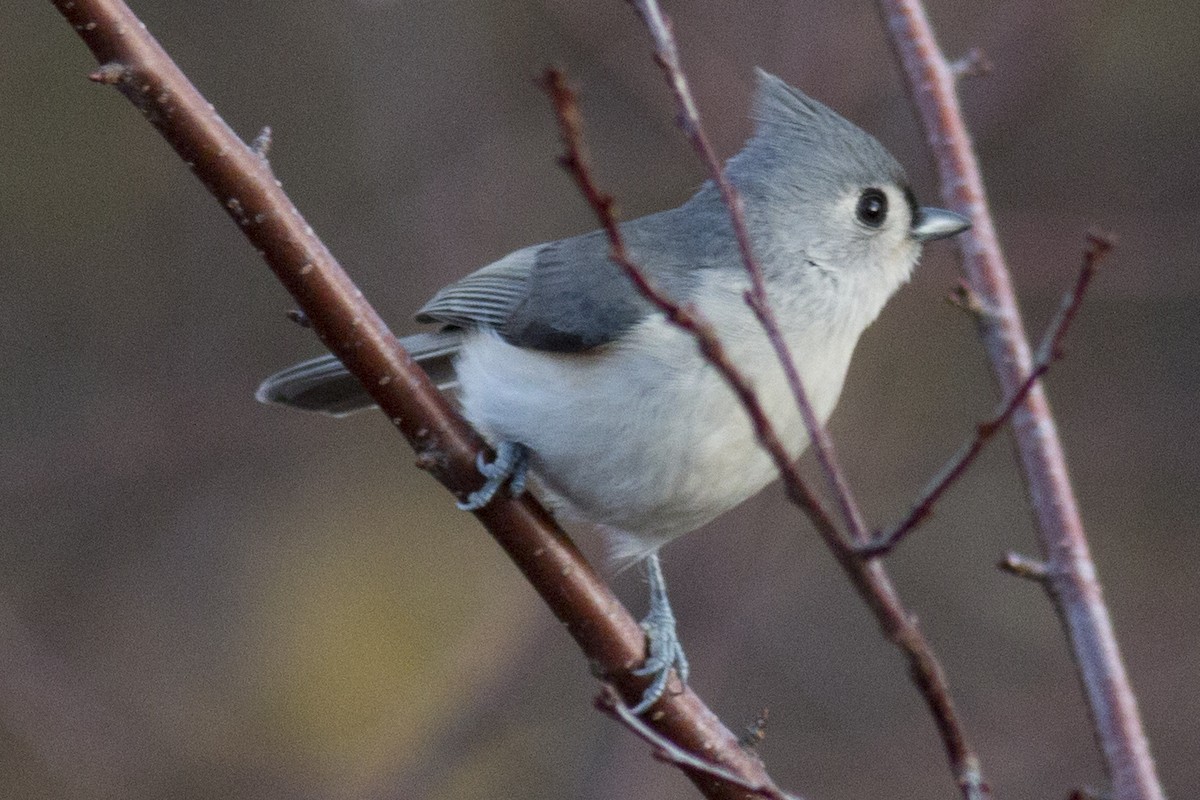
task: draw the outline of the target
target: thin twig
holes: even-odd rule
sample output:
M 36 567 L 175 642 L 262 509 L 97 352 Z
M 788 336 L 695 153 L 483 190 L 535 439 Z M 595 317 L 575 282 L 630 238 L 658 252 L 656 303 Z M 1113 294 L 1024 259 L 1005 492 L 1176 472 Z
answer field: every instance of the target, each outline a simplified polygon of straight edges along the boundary
M 1046 330 L 1031 371 L 1015 392 L 992 417 L 978 424 L 973 435 L 937 474 L 902 520 L 860 550 L 864 555 L 874 557 L 888 553 L 932 515 L 935 506 L 950 487 L 962 477 L 987 444 L 1009 421 L 1026 396 L 1062 355 L 1062 342 L 1082 303 L 1099 263 L 1112 249 L 1116 240 L 1110 235 L 1097 232 L 1088 235 L 1083 261 L 1073 288 L 1064 295 L 1059 311 Z
M 545 71 L 542 83 L 554 106 L 565 151 L 559 162 L 571 175 L 600 222 L 609 240 L 610 256 L 644 297 L 663 313 L 668 321 L 693 336 L 703 356 L 725 379 L 749 414 L 758 441 L 771 457 L 784 479 L 789 494 L 819 519 L 819 527 L 832 532 L 836 539 L 836 527 L 817 496 L 808 488 L 776 432 L 750 381 L 731 360 L 711 324 L 694 306 L 677 303 L 654 285 L 640 267 L 630 257 L 614 211 L 613 197 L 598 188 L 593 176 L 582 131 L 582 119 L 578 107 L 577 96 L 561 70 L 551 67 Z
M 1116 800 L 1163 800 L 1164 796 L 1103 594 L 1054 420 L 1044 392 L 1035 385 L 1014 413 L 1011 424 L 1039 536 L 1055 587 L 1052 597 L 1067 634 L 1092 716 L 1093 724 Z M 1010 278 L 989 211 L 979 166 L 959 107 L 955 74 L 938 46 L 921 0 L 879 0 L 879 6 L 934 156 L 945 204 L 971 219 L 973 228 L 956 239 L 963 252 L 963 269 L 972 288 L 989 311 L 979 327 L 1002 396 L 1013 396 L 1031 369 L 1032 359 Z
M 659 291 L 629 257 L 613 209 L 613 199 L 596 186 L 586 155 L 576 97 L 559 70 L 551 69 L 546 72 L 543 84 L 554 104 L 566 152 L 560 162 L 570 172 L 599 219 L 609 239 L 612 257 L 643 295 L 664 313 L 667 319 L 695 337 L 702 354 L 730 384 L 750 416 L 761 446 L 772 456 L 789 497 L 805 511 L 858 592 L 875 615 L 885 636 L 905 652 L 913 679 L 926 700 L 940 732 L 956 780 L 966 800 L 979 800 L 987 795 L 977 756 L 968 742 L 950 693 L 944 670 L 913 617 L 903 605 L 880 562 L 861 559 L 851 545 L 843 539 L 831 517 L 803 482 L 795 463 L 791 461 L 775 433 L 751 384 L 727 357 L 711 326 L 692 308 L 679 305 Z
M 986 75 L 992 71 L 993 65 L 982 48 L 973 47 L 963 56 L 950 63 L 950 68 L 956 78 L 961 79 Z
M 1000 569 L 1013 575 L 1037 582 L 1046 585 L 1049 575 L 1049 571 L 1046 563 L 1010 551 L 997 565 Z
M 906 609 L 880 560 L 863 560 L 842 536 L 827 514 L 815 512 L 820 507 L 800 501 L 797 487 L 802 486 L 795 464 L 779 468 L 787 494 L 808 516 L 856 590 L 873 613 L 884 635 L 905 653 L 911 675 L 926 702 L 940 734 L 955 781 L 966 800 L 978 800 L 989 795 L 974 748 L 970 744 L 952 698 L 943 667 L 917 624 L 915 616 Z M 761 272 L 751 248 L 740 196 L 726 177 L 721 164 L 709 144 L 684 74 L 669 22 L 654 0 L 631 0 L 654 40 L 656 58 L 676 98 L 681 126 L 706 165 L 726 205 L 751 286 L 746 299 L 773 344 L 807 428 L 813 446 L 854 543 L 864 544 L 869 534 L 837 461 L 830 440 L 813 412 L 791 356 L 768 305 Z
M 784 373 L 809 435 L 812 448 L 835 498 L 842 519 L 854 542 L 866 542 L 870 532 L 838 461 L 832 440 L 817 417 L 796 367 L 796 363 L 769 302 L 762 268 L 755 255 L 745 218 L 743 199 L 729 179 L 707 136 L 683 69 L 670 21 L 655 0 L 630 0 L 646 25 L 654 42 L 655 56 L 676 99 L 679 124 L 704 164 L 728 211 L 733 233 L 751 286 L 744 297 L 765 331 Z
M 596 699 L 596 707 L 620 722 L 641 739 L 652 746 L 654 756 L 660 760 L 673 764 L 687 771 L 701 773 L 768 800 L 804 800 L 800 796 L 784 792 L 774 785 L 757 784 L 749 781 L 716 764 L 707 761 L 679 747 L 656 732 L 633 713 L 613 687 L 605 683 L 602 693 Z
M 769 709 L 764 707 L 760 713 L 750 725 L 746 726 L 744 734 L 738 741 L 745 747 L 750 748 L 756 748 L 765 740 L 767 733 L 767 725 L 769 717 Z
M 55 0 L 55 5 L 103 66 L 95 73 L 102 83 L 116 87 L 143 113 L 220 202 L 293 297 L 324 343 L 340 358 L 418 453 L 418 461 L 460 498 L 479 486 L 475 458 L 483 444 L 403 349 L 282 190 L 265 160 L 242 142 L 167 55 L 134 14 L 119 0 Z M 648 680 L 629 673 L 645 659 L 645 633 L 543 508 L 529 494 L 517 499 L 500 497 L 475 513 L 581 647 L 587 658 L 629 698 L 639 697 Z M 659 732 L 685 750 L 701 751 L 753 784 L 770 784 L 760 760 L 748 753 L 690 689 L 662 698 L 651 723 Z M 694 779 L 704 795 L 715 800 L 735 800 L 745 792 L 701 776 Z
M 268 159 L 270 147 L 272 143 L 273 133 L 271 126 L 264 126 L 251 143 L 250 147 L 253 152 L 265 160 Z

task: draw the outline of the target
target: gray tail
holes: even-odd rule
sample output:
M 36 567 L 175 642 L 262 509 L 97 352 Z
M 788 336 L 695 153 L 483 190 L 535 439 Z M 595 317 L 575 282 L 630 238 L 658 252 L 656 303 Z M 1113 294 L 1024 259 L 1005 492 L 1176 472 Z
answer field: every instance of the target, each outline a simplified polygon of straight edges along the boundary
M 255 396 L 259 402 L 280 404 L 305 410 L 320 412 L 339 417 L 374 406 L 374 402 L 359 382 L 334 355 L 328 354 L 295 365 L 270 376 L 259 387 Z M 420 333 L 404 338 L 399 341 L 441 390 L 453 389 L 456 383 L 452 362 L 464 336 L 462 330 L 447 330 L 434 333 Z

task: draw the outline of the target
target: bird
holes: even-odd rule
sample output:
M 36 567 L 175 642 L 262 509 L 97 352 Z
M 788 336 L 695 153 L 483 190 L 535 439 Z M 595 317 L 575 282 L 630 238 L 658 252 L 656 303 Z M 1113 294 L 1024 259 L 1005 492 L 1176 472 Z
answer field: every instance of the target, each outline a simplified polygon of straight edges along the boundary
M 672 670 L 685 685 L 689 671 L 658 555 L 664 545 L 739 505 L 778 477 L 775 464 L 757 442 L 750 418 L 722 376 L 701 354 L 692 335 L 671 324 L 612 260 L 608 238 L 599 230 L 518 250 L 440 289 L 416 314 L 416 321 L 438 327 L 400 340 L 440 389 L 454 394 L 465 416 L 497 450 L 495 460 L 478 462 L 485 485 L 458 505 L 469 510 L 485 506 L 502 489 L 518 495 L 529 485 L 557 514 L 589 523 L 605 532 L 617 564 L 645 563 L 650 587 L 649 611 L 643 620 L 648 656 L 635 673 L 652 678 L 633 711 L 642 714 L 663 696 Z M 752 252 L 762 269 L 766 293 L 819 422 L 824 426 L 838 399 L 858 340 L 892 295 L 910 279 L 924 244 L 968 229 L 969 220 L 945 209 L 918 206 L 902 165 L 871 134 L 772 74 L 758 69 L 751 138 L 725 165 L 726 176 L 740 195 Z M 721 192 L 710 179 L 680 206 L 619 224 L 629 257 L 660 292 L 706 318 L 739 370 L 749 379 L 768 419 L 793 460 L 809 446 L 809 435 L 774 348 L 744 298 L 750 284 Z M 361 385 L 332 354 L 272 374 L 257 390 L 258 400 L 341 416 L 374 405 Z

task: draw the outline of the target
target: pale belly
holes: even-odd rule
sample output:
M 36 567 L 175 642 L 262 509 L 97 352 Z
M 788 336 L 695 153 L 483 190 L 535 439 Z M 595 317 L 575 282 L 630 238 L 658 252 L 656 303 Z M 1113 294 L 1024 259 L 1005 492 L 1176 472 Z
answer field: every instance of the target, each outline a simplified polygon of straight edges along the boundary
M 531 450 L 533 472 L 552 495 L 552 502 L 564 501 L 575 515 L 623 534 L 620 557 L 635 558 L 654 551 L 669 540 L 702 525 L 752 496 L 777 476 L 776 467 L 756 441 L 748 415 L 722 378 L 701 359 L 690 337 L 660 322 L 639 331 L 627 344 L 585 354 L 556 354 L 518 349 L 487 333 L 476 333 L 464 343 L 457 368 L 466 417 L 491 439 L 521 442 Z M 808 437 L 766 339 L 742 346 L 736 354 L 738 366 L 750 376 L 782 441 L 795 458 L 807 447 Z M 822 421 L 832 412 L 849 360 L 849 352 L 801 361 L 801 371 Z

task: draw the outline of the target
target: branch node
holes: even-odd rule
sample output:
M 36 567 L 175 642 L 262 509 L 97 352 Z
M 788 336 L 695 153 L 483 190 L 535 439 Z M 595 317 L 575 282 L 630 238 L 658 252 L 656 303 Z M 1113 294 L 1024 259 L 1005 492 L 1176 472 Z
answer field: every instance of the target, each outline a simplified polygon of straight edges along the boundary
M 1046 563 L 1010 551 L 997 565 L 999 569 L 1012 575 L 1036 582 L 1044 584 L 1049 580 L 1050 570 Z
M 1119 244 L 1119 237 L 1114 233 L 1094 226 L 1085 233 L 1085 240 L 1088 246 L 1087 255 L 1092 261 L 1096 261 L 1105 256 Z
M 757 796 L 771 800 L 801 800 L 801 798 L 786 793 L 770 783 L 752 783 L 722 766 L 711 762 L 683 748 L 661 735 L 633 713 L 612 685 L 606 683 L 595 702 L 597 708 L 622 724 L 629 730 L 652 747 L 652 754 L 654 758 L 690 771 L 705 774 Z
M 264 126 L 259 133 L 250 144 L 250 150 L 266 162 L 272 141 L 273 132 L 271 126 Z
M 127 79 L 132 72 L 127 65 L 117 62 L 109 62 L 102 65 L 88 75 L 88 79 L 94 82 L 105 85 L 115 85 Z
M 1085 788 L 1081 787 L 1072 791 L 1067 800 L 1113 800 L 1113 795 L 1107 792 L 1103 792 L 1090 788 Z
M 973 47 L 964 55 L 958 59 L 950 62 L 949 66 L 952 73 L 956 79 L 962 79 L 987 75 L 993 70 L 994 66 L 981 47 Z
M 769 713 L 769 709 L 764 707 L 752 723 L 745 728 L 745 733 L 738 740 L 740 745 L 747 750 L 755 750 L 766 739 L 766 728 L 768 721 Z
M 301 327 L 307 329 L 312 329 L 311 321 L 305 312 L 300 309 L 289 309 L 286 313 L 289 320 Z
M 954 287 L 946 297 L 946 303 L 968 314 L 977 322 L 981 321 L 986 315 L 980 298 L 964 279 Z

